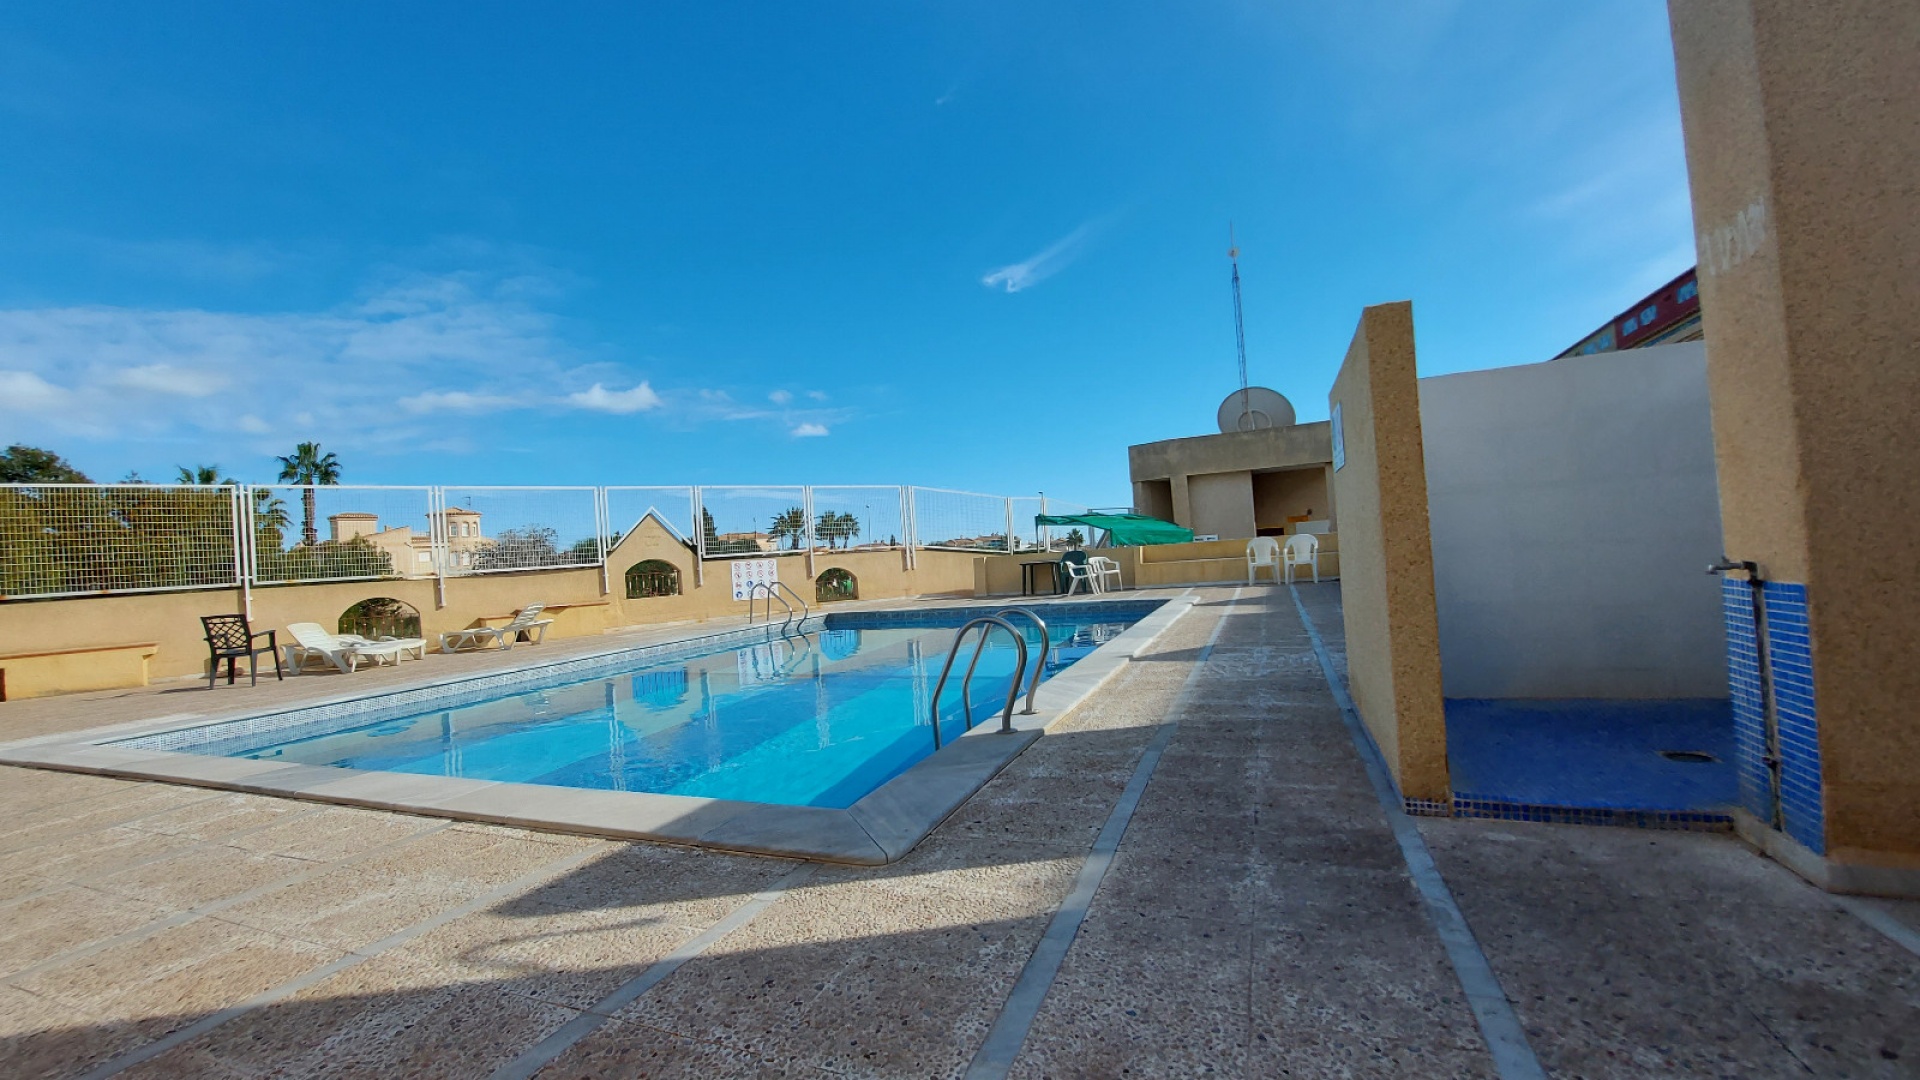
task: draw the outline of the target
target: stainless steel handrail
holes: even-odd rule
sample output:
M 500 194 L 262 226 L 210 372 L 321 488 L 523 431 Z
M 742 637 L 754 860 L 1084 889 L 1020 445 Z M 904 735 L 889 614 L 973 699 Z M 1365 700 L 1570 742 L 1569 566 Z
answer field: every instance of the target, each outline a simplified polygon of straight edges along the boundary
M 810 617 L 810 608 L 802 595 L 783 582 L 775 581 L 773 585 L 783 591 L 801 605 L 799 617 L 799 623 L 803 628 L 807 618 Z M 789 604 L 789 613 L 792 610 Z M 783 623 L 783 632 L 786 627 Z
M 793 610 L 791 604 L 775 590 L 773 586 L 764 582 L 755 582 L 749 588 L 749 626 L 754 622 L 754 599 L 764 591 L 768 599 L 767 610 L 767 619 L 771 622 L 771 604 L 777 598 L 787 612 L 788 620 L 782 624 L 782 630 L 791 621 Z
M 1024 638 L 1010 622 L 997 616 L 982 616 L 967 622 L 957 634 L 934 690 L 930 708 L 935 749 L 939 749 L 942 741 L 938 702 L 960 647 L 969 632 L 976 627 L 982 628 L 979 641 L 962 682 L 963 716 L 966 729 L 971 730 L 970 681 L 993 627 L 997 626 L 1006 630 L 1013 639 L 1018 649 L 1018 663 L 1003 712 L 1001 732 L 1012 732 L 1011 717 L 1027 667 L 1028 649 Z
M 782 603 L 787 615 L 780 628 L 782 634 L 794 623 L 796 614 L 792 605 L 780 592 L 784 591 L 802 606 L 797 618 L 804 629 L 805 620 L 810 617 L 810 608 L 801 595 L 783 582 L 776 581 L 771 583 L 756 582 L 751 585 L 749 591 L 749 625 L 754 621 L 754 599 L 763 593 L 768 597 L 767 616 L 771 622 L 771 604 L 776 598 Z
M 1038 685 L 1043 676 L 1050 653 L 1050 637 L 1047 625 L 1039 616 L 1028 609 L 1019 607 L 1012 607 L 995 612 L 995 616 L 1002 617 L 1014 615 L 1024 616 L 1035 624 L 1039 631 L 1040 639 L 1040 653 L 1028 686 L 1026 707 L 1023 711 L 1022 715 L 1032 715 L 1035 711 L 1035 697 Z

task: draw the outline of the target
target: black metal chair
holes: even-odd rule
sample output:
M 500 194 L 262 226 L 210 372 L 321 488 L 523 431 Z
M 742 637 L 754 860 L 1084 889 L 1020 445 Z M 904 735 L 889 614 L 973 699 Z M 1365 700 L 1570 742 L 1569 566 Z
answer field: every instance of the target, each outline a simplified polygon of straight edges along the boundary
M 210 650 L 209 689 L 214 688 L 221 659 L 227 662 L 227 683 L 234 684 L 238 657 L 249 658 L 251 684 L 257 686 L 258 655 L 265 653 L 272 656 L 276 678 L 284 680 L 274 631 L 252 632 L 244 614 L 201 616 Z M 264 637 L 267 643 L 265 648 L 255 648 L 255 642 Z

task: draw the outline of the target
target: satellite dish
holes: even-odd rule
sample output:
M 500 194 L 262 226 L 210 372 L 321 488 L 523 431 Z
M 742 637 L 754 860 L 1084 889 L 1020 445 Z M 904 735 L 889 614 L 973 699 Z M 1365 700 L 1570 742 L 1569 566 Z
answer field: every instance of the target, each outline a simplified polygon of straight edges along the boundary
M 1230 394 L 1219 407 L 1217 418 L 1221 432 L 1228 433 L 1291 426 L 1295 425 L 1295 411 L 1290 402 L 1281 394 L 1263 387 L 1249 387 Z

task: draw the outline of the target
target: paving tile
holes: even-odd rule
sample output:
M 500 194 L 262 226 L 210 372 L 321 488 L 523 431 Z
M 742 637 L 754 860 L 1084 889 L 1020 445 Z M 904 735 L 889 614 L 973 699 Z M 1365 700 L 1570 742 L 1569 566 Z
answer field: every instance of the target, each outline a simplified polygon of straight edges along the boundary
M 199 845 L 168 858 L 93 878 L 89 884 L 98 890 L 123 897 L 151 902 L 172 909 L 185 909 L 221 900 L 312 870 L 313 864 L 303 860 L 215 845 Z
M 197 789 L 157 784 L 134 784 L 83 801 L 76 805 L 61 803 L 15 814 L 0 820 L 0 853 L 49 848 L 96 831 L 136 821 L 149 814 L 206 800 L 209 795 Z
M 752 1077 L 823 1076 L 817 1069 L 781 1063 L 736 1048 L 689 1039 L 640 1024 L 614 1021 L 587 1037 L 538 1074 L 540 1080 L 604 1080 L 608 1078 L 643 1077 L 653 1080 L 710 1080 L 717 1077 Z
M 64 1005 L 0 984 L 0 1075 L 13 1079 L 70 1077 L 146 1040 L 132 1024 L 101 1022 Z
M 359 948 L 564 856 L 570 845 L 558 845 L 519 836 L 449 829 L 424 835 L 381 856 L 334 870 L 221 911 L 221 919 L 347 951 Z
M 1037 1019 L 1012 1074 L 1018 1077 L 1074 1077 L 1246 1075 L 1249 1046 L 1248 987 L 1250 956 L 1247 930 L 1125 913 L 1090 913 Z
M 18 987 L 102 1020 L 138 1022 L 160 1035 L 211 1011 L 237 1003 L 338 957 L 338 952 L 238 927 L 208 917 L 117 945 L 19 980 Z
M 284 1077 L 353 1076 L 460 1078 L 486 1075 L 572 1018 L 574 1011 L 544 1004 L 491 983 L 467 984 L 447 981 L 434 968 L 383 955 L 350 968 L 280 1003 L 249 1013 L 150 1063 L 141 1076 L 177 1076 L 194 1061 L 210 1061 L 238 1075 L 263 1074 Z
M 81 948 L 143 926 L 165 913 L 165 909 L 149 902 L 117 896 L 82 887 L 68 887 L 24 901 L 6 910 L 0 921 L 0 977 L 16 973 L 75 949 Z
M 220 843 L 232 833 L 311 812 L 312 806 L 294 801 L 247 794 L 221 793 L 210 799 L 160 814 L 147 816 L 131 827 L 147 832 Z
M 1655 1074 L 1878 1076 L 1916 1075 L 1920 1060 L 1920 962 L 1777 865 L 1753 854 L 1729 836 L 1466 821 L 1427 821 L 1420 826 L 1547 1068 L 1560 1072 L 1609 1077 Z
M 461 918 L 393 951 L 394 958 L 427 966 L 448 983 L 486 984 L 547 1003 L 574 1009 L 586 1009 L 693 938 L 724 914 L 685 911 L 665 905 L 652 907 L 527 911 L 511 916 L 481 911 Z

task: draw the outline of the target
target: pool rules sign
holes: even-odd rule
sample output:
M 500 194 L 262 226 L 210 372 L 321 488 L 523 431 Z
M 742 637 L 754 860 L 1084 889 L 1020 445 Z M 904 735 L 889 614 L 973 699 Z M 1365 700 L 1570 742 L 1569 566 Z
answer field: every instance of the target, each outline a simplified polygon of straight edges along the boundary
M 778 559 L 747 559 L 731 561 L 732 598 L 737 601 L 748 599 L 756 585 L 775 585 L 778 581 Z

